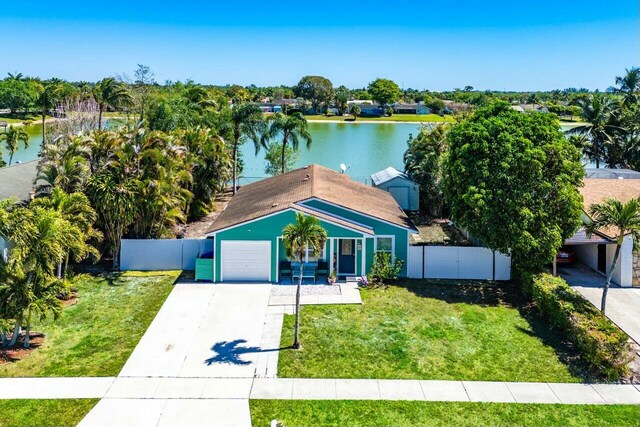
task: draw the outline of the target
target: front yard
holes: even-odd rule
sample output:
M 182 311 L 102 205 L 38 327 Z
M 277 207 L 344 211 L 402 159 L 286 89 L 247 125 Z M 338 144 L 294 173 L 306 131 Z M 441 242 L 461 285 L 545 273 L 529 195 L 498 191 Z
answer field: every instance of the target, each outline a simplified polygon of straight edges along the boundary
M 279 354 L 279 377 L 407 379 L 561 382 L 578 382 L 585 378 L 575 363 L 576 358 L 554 333 L 550 332 L 541 319 L 528 315 L 512 285 L 495 286 L 486 284 L 408 280 L 396 286 L 361 291 L 363 306 L 304 306 L 301 312 L 301 350 L 286 349 Z M 281 344 L 283 348 L 291 346 L 294 322 L 294 316 L 285 316 Z
M 67 427 L 76 426 L 82 419 L 93 407 L 99 399 L 17 399 L 15 400 L 0 400 L 0 427 Z
M 382 401 L 316 401 L 250 400 L 252 423 L 253 427 L 268 427 L 272 419 L 277 419 L 288 427 L 308 426 L 363 427 L 393 426 L 404 427 L 449 426 L 453 427 L 508 426 L 514 427 L 563 426 L 595 426 L 636 427 L 640 418 L 640 407 L 632 405 L 570 405 L 440 402 Z
M 80 275 L 75 280 L 78 297 L 77 303 L 64 309 L 62 316 L 55 322 L 50 319 L 41 323 L 35 322 L 33 331 L 44 332 L 46 338 L 41 346 L 19 361 L 0 363 L 0 377 L 88 376 L 116 376 L 164 302 L 180 272 L 165 272 L 143 273 L 129 272 L 121 274 L 110 274 L 103 276 Z

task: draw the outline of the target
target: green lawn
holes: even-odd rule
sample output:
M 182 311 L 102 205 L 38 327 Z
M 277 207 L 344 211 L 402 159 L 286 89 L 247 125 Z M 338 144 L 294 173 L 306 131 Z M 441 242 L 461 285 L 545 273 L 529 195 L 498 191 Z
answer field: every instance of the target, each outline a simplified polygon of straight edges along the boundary
M 367 121 L 365 122 L 374 121 L 414 122 L 450 122 L 454 121 L 453 116 L 448 115 L 442 116 L 435 114 L 420 115 L 414 114 L 395 114 L 389 117 L 358 117 L 356 122 Z M 350 116 L 346 117 L 340 116 L 310 115 L 304 117 L 308 120 L 319 121 L 345 121 L 345 120 L 348 122 L 354 117 Z
M 576 359 L 538 317 L 529 317 L 524 310 L 516 308 L 520 303 L 512 285 L 493 286 L 469 283 L 416 281 L 407 280 L 402 286 L 362 290 L 363 306 L 350 305 L 306 306 L 301 310 L 301 334 L 302 350 L 285 349 L 279 355 L 279 377 L 474 380 L 501 381 L 575 382 L 581 381 L 580 368 L 574 365 Z M 284 320 L 281 344 L 283 348 L 291 345 L 295 316 L 287 315 Z M 562 361 L 573 360 L 571 367 Z
M 637 427 L 640 421 L 640 407 L 632 405 L 561 405 L 449 402 L 383 401 L 314 401 L 288 400 L 250 400 L 252 423 L 254 427 L 269 427 L 271 419 L 277 419 L 283 423 L 285 427 L 312 426 L 361 427 L 393 426 L 397 427 L 440 426 L 462 427 L 467 426 L 529 426 L 533 427 L 574 426 L 621 426 Z
M 67 427 L 76 426 L 82 419 L 93 407 L 97 403 L 98 399 L 38 399 L 20 400 L 0 400 L 0 427 Z
M 20 124 L 26 121 L 41 122 L 42 119 L 40 114 L 29 113 L 27 114 L 20 114 L 13 116 L 6 114 L 0 114 L 0 121 L 5 121 L 11 124 Z M 46 119 L 50 119 L 52 116 L 46 116 Z
M 116 376 L 170 292 L 179 272 L 140 273 L 129 273 L 100 276 L 79 275 L 75 284 L 79 298 L 77 304 L 65 308 L 63 315 L 57 321 L 47 320 L 34 326 L 34 331 L 42 331 L 47 335 L 43 345 L 24 359 L 17 362 L 0 364 L 0 377 L 87 376 Z

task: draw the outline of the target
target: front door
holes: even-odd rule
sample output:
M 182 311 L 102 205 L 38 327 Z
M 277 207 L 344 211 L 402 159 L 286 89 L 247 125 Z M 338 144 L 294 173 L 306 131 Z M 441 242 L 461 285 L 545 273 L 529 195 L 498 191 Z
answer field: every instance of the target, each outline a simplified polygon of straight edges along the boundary
M 607 268 L 606 263 L 607 244 L 599 244 L 598 247 L 598 254 L 597 263 L 598 267 L 597 267 L 600 272 L 605 273 L 606 273 Z
M 338 258 L 338 274 L 343 275 L 355 275 L 355 239 L 339 239 Z

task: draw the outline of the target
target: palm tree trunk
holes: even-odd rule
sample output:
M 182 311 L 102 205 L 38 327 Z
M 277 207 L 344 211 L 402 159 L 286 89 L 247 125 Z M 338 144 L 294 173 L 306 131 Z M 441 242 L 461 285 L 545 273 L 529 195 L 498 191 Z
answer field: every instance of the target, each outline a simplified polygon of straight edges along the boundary
M 617 243 L 616 248 L 613 260 L 605 281 L 602 297 L 601 304 L 601 310 L 602 314 L 605 314 L 606 306 L 606 301 L 609 288 L 612 276 L 618 259 L 622 243 Z
M 101 130 L 102 128 L 102 119 L 103 109 L 102 105 L 98 104 L 99 108 L 98 127 L 98 130 Z
M 118 237 L 114 243 L 114 246 L 112 263 L 112 267 L 115 271 L 119 269 L 119 256 L 121 241 Z
M 62 262 L 61 260 L 58 264 L 57 269 L 57 277 L 60 278 L 62 277 Z
M 281 156 L 282 165 L 281 166 L 281 173 L 284 174 L 286 170 L 286 147 L 288 142 L 288 138 L 285 134 L 283 141 L 282 151 Z
M 45 122 L 46 114 L 46 110 L 47 109 L 43 108 L 42 113 L 42 126 L 43 136 L 42 143 L 43 145 L 46 144 L 46 129 Z
M 236 193 L 237 185 L 237 168 L 238 146 L 238 141 L 236 140 L 234 141 L 233 152 L 233 185 L 233 195 L 237 194 Z
M 19 319 L 16 321 L 11 341 L 10 340 L 9 346 L 11 347 L 15 345 L 19 336 L 21 333 L 21 323 Z
M 30 335 L 31 319 L 31 315 L 32 311 L 30 306 L 29 308 L 27 318 L 27 323 L 26 327 L 24 343 L 23 347 L 25 348 L 29 348 L 30 344 Z
M 12 164 L 12 160 L 14 153 L 13 149 L 12 151 L 11 149 L 10 154 L 8 165 L 11 165 Z
M 295 350 L 300 348 L 299 335 L 300 313 L 300 307 L 301 287 L 303 279 L 303 258 L 304 257 L 300 256 L 300 273 L 296 291 L 295 314 L 296 318 L 295 319 L 294 338 L 294 342 L 292 346 Z

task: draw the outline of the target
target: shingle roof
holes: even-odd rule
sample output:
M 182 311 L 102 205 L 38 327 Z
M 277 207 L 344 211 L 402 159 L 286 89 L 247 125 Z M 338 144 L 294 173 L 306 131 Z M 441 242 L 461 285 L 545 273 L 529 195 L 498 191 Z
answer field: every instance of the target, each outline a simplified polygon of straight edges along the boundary
M 0 168 L 0 200 L 12 198 L 18 201 L 26 201 L 30 200 L 33 193 L 34 187 L 33 182 L 37 175 L 37 170 L 38 160 L 28 162 Z
M 635 171 L 630 169 L 621 169 L 599 168 L 585 168 L 586 178 L 597 178 L 620 179 L 640 179 L 640 172 Z
M 603 202 L 607 199 L 612 198 L 622 202 L 626 202 L 633 198 L 640 198 L 640 179 L 623 179 L 601 178 L 586 178 L 584 181 L 584 186 L 579 190 L 583 197 L 583 210 L 588 213 L 591 205 L 597 203 Z M 616 233 L 616 229 L 604 229 L 600 232 L 608 237 L 614 237 Z
M 381 171 L 375 173 L 371 175 L 371 179 L 375 185 L 379 185 L 383 183 L 387 182 L 395 178 L 400 177 L 404 179 L 410 180 L 410 178 L 404 173 L 400 171 L 393 167 L 389 167 Z
M 316 198 L 409 229 L 416 229 L 389 193 L 354 181 L 349 176 L 318 165 L 311 165 L 284 174 L 262 180 L 242 187 L 231 200 L 224 211 L 215 220 L 208 232 L 210 233 L 291 208 L 300 210 L 299 203 L 309 199 Z M 352 229 L 354 224 L 347 221 Z

